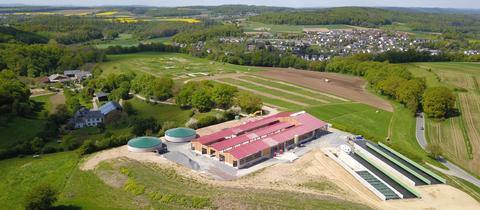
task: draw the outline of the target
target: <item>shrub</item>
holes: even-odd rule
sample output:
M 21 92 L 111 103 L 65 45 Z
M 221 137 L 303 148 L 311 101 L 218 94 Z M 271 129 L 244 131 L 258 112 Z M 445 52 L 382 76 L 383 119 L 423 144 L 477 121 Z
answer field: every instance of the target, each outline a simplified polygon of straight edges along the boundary
M 42 153 L 45 154 L 53 153 L 57 152 L 57 150 L 54 146 L 50 145 L 46 145 L 42 150 Z
M 198 128 L 198 120 L 192 117 L 193 118 L 191 118 L 186 122 L 185 126 L 189 128 L 196 129 Z
M 79 150 L 79 154 L 82 155 L 89 154 L 94 152 L 97 151 L 97 148 L 93 140 L 87 140 L 80 146 Z
M 172 121 L 167 121 L 162 124 L 162 129 L 159 131 L 158 136 L 164 136 L 166 131 L 169 129 L 174 128 L 176 127 L 176 123 Z
M 124 189 L 127 191 L 132 193 L 136 195 L 140 195 L 144 193 L 145 191 L 145 186 L 137 184 L 133 179 L 128 179 L 126 183 L 125 184 Z
M 200 128 L 204 127 L 215 124 L 217 123 L 217 118 L 214 116 L 209 115 L 202 117 L 199 119 L 198 118 L 197 127 Z
M 25 209 L 30 210 L 41 210 L 50 209 L 55 202 L 57 201 L 58 191 L 54 189 L 54 188 L 47 184 L 46 184 L 35 187 L 31 190 L 27 195 L 25 199 Z
M 132 131 L 134 135 L 140 136 L 145 134 L 147 130 L 149 130 L 154 133 L 158 132 L 160 128 L 160 126 L 156 120 L 155 118 L 151 117 L 150 118 L 144 119 L 136 119 L 134 123 Z

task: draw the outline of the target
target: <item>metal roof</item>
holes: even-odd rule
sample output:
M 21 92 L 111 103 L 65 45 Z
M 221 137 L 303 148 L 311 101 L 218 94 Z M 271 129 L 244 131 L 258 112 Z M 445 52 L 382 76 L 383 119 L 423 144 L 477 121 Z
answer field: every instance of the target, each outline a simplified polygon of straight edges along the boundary
M 247 142 L 255 138 L 260 137 L 271 134 L 292 126 L 293 125 L 287 122 L 280 122 L 267 127 L 262 128 L 257 130 L 253 130 L 252 132 L 223 141 L 212 144 L 211 147 L 218 151 L 228 149 L 226 148 L 237 146 L 235 145 L 241 144 L 245 142 Z
M 302 135 L 314 131 L 328 124 L 320 120 L 319 120 L 307 113 L 301 113 L 290 117 L 301 123 L 293 127 L 280 132 L 263 139 L 245 144 L 243 144 L 227 152 L 236 158 L 239 159 L 249 156 L 265 149 L 271 147 L 281 144 L 287 141 L 293 139 L 297 135 Z
M 122 108 L 121 105 L 114 101 L 109 101 L 111 102 L 108 102 L 100 107 L 99 110 L 103 115 L 107 115 L 109 113 L 114 110 L 118 110 Z
M 281 117 L 288 116 L 292 113 L 288 112 L 282 112 L 259 120 L 247 122 L 247 123 L 237 126 L 220 131 L 209 135 L 199 137 L 196 141 L 197 141 L 202 144 L 209 144 L 224 139 L 233 135 L 237 135 L 241 133 L 250 131 L 255 129 L 269 124 L 274 123 L 279 121 L 278 118 Z
M 239 159 L 249 156 L 263 150 L 272 147 L 266 143 L 262 141 L 253 141 L 255 142 L 248 143 L 229 151 L 228 153 L 229 153 L 236 158 Z

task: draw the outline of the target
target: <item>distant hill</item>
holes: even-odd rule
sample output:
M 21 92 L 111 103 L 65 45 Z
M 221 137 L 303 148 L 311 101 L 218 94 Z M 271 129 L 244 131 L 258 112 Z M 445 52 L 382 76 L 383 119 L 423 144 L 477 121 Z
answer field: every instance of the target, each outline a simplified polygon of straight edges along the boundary
M 0 43 L 13 42 L 20 42 L 28 44 L 41 43 L 46 43 L 48 42 L 48 38 L 39 35 L 34 33 L 22 31 L 8 26 L 0 26 Z
M 443 9 L 399 8 L 391 8 L 387 9 L 381 8 L 357 7 L 339 7 L 337 8 L 330 8 L 305 11 L 266 13 L 249 18 L 249 20 L 269 24 L 311 25 L 344 24 L 367 27 L 378 27 L 384 25 L 389 25 L 396 22 L 404 23 L 410 28 L 416 31 L 460 33 L 480 35 L 480 15 L 474 14 L 457 14 L 449 13 L 457 10 Z M 431 12 L 424 12 L 427 10 Z M 441 14 L 439 11 L 443 11 Z
M 444 8 L 430 8 L 416 7 L 410 8 L 412 7 L 381 7 L 388 10 L 402 11 L 407 12 L 411 12 L 430 13 L 434 13 L 453 14 L 476 14 L 480 15 L 480 9 L 470 9 Z

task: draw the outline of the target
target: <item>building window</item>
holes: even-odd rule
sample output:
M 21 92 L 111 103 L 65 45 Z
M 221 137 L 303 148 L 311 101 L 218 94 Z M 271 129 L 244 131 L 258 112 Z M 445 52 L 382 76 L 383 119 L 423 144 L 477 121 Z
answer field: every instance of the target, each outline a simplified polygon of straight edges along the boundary
M 236 160 L 234 161 L 233 162 L 233 167 L 237 167 L 238 164 Z

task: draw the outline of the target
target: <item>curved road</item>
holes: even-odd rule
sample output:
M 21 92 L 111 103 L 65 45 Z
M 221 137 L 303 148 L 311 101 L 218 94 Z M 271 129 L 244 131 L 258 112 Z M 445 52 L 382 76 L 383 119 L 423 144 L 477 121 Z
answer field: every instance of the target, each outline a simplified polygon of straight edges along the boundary
M 457 177 L 465 180 L 477 186 L 478 187 L 480 187 L 480 180 L 470 174 L 454 164 L 444 159 L 445 160 L 438 161 L 442 164 L 448 168 L 449 170 L 442 169 L 429 164 L 430 166 L 443 173 Z M 427 142 L 425 136 L 425 131 L 424 129 L 425 125 L 425 121 L 423 115 L 423 113 L 421 113 L 417 115 L 416 120 L 416 135 L 417 141 L 421 147 L 425 150 L 427 146 Z

